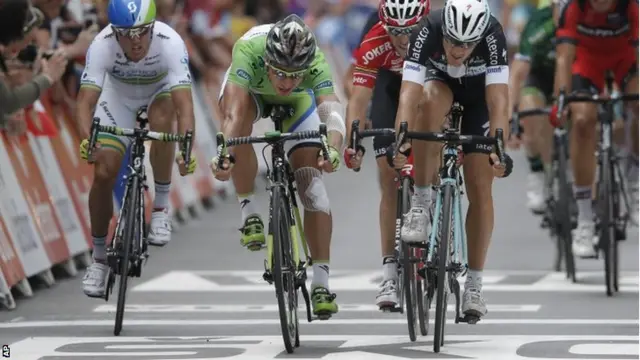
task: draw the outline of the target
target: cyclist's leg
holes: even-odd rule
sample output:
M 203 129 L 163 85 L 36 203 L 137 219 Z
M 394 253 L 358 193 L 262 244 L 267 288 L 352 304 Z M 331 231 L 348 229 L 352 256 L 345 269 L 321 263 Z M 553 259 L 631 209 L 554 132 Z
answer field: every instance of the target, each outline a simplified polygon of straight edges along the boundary
M 465 229 L 467 237 L 468 270 L 464 290 L 461 309 L 463 313 L 478 316 L 484 316 L 488 312 L 482 294 L 482 274 L 491 240 L 494 224 L 494 211 L 492 193 L 492 188 L 494 176 L 488 157 L 492 147 L 484 145 L 464 145 L 464 166 L 463 170 L 465 187 L 469 204 L 465 224 Z M 490 131 L 489 117 L 485 97 L 485 86 L 483 78 L 482 81 L 469 82 L 467 87 L 457 86 L 453 89 L 456 99 L 465 108 L 461 127 L 461 133 L 467 135 L 479 135 L 488 136 Z
M 155 194 L 148 239 L 151 244 L 162 246 L 169 242 L 171 238 L 172 225 L 168 210 L 169 206 L 169 197 L 171 181 L 175 152 L 175 144 L 156 141 L 151 143 L 150 154 L 150 162 L 153 170 Z M 173 125 L 176 118 L 176 113 L 168 86 L 166 86 L 158 91 L 152 98 L 148 107 L 148 112 L 149 126 L 152 131 L 165 132 L 173 132 Z
M 330 247 L 332 232 L 332 217 L 328 195 L 322 177 L 322 172 L 318 166 L 318 154 L 320 147 L 320 140 L 313 140 L 291 141 L 286 143 L 285 148 L 293 170 L 301 204 L 304 208 L 304 232 L 313 260 L 313 277 L 311 282 L 312 304 L 314 314 L 323 313 L 336 313 L 338 309 L 334 296 L 329 290 Z M 317 112 L 313 91 L 309 90 L 306 94 L 301 94 L 287 99 L 295 111 L 294 116 L 283 123 L 283 131 L 288 132 L 293 132 L 319 129 L 321 121 Z
M 256 155 L 252 145 L 241 145 L 234 148 L 236 163 L 233 170 L 232 178 L 242 212 L 241 244 L 252 250 L 258 250 L 260 245 L 265 244 L 264 225 L 259 213 L 259 208 L 254 195 L 254 188 L 258 165 Z M 242 97 L 227 98 L 224 95 L 228 88 L 236 85 L 227 81 L 228 74 L 227 70 L 218 100 L 223 116 L 221 120 L 221 129 L 225 128 L 231 120 L 226 114 L 239 107 L 246 109 L 245 119 L 241 119 L 243 126 L 240 136 L 251 136 L 253 123 L 261 119 L 262 99 L 257 95 L 247 91 Z
M 638 222 L 639 210 L 638 211 L 639 201 L 638 161 L 639 147 L 639 129 L 638 102 L 629 102 L 626 107 L 628 109 L 627 113 L 631 115 L 631 119 L 626 119 L 630 124 L 630 136 L 628 156 L 629 163 L 627 168 L 628 180 L 628 187 L 630 194 L 630 215 L 636 224 Z M 638 71 L 637 64 L 634 60 L 630 65 L 626 71 L 623 67 L 624 72 L 617 76 L 618 79 L 622 79 L 620 83 L 624 93 L 631 94 L 638 93 Z
M 393 137 L 378 136 L 373 139 L 373 146 L 378 169 L 378 181 L 380 186 L 381 196 L 379 208 L 379 217 L 381 242 L 383 277 L 379 292 L 375 299 L 378 306 L 392 307 L 397 304 L 397 265 L 395 253 L 395 224 L 397 200 L 396 171 L 389 166 L 386 156 L 387 149 L 394 141 Z M 395 128 L 395 116 L 397 112 L 401 77 L 387 70 L 380 70 L 378 74 L 371 104 L 371 117 L 373 129 L 386 128 Z
M 545 205 L 544 182 L 545 166 L 550 163 L 551 145 L 552 136 L 551 129 L 547 116 L 542 115 L 523 119 L 522 123 L 524 130 L 524 141 L 526 153 L 531 171 L 528 177 L 527 207 L 534 212 L 537 213 L 544 211 Z M 534 74 L 530 74 L 523 89 L 519 103 L 519 111 L 530 109 L 544 107 L 546 104 L 546 93 L 542 84 L 545 80 Z
M 95 152 L 94 177 L 89 196 L 89 209 L 93 242 L 93 256 L 94 262 L 87 270 L 83 280 L 83 290 L 86 295 L 92 297 L 104 297 L 108 267 L 106 263 L 106 243 L 110 222 L 113 216 L 113 190 L 121 165 L 123 157 L 131 140 L 107 134 L 100 134 L 98 140 L 101 148 Z M 130 110 L 115 91 L 107 88 L 102 90 L 94 116 L 100 119 L 101 124 L 128 127 L 132 126 L 135 118 L 135 112 Z
M 579 257 L 588 258 L 597 255 L 593 246 L 595 239 L 595 230 L 594 213 L 592 201 L 593 185 L 595 178 L 596 164 L 595 153 L 597 142 L 596 126 L 598 109 L 594 103 L 577 102 L 570 104 L 571 117 L 570 136 L 570 158 L 574 179 L 573 189 L 578 208 L 578 224 L 572 235 L 573 239 L 572 249 L 574 254 Z M 583 93 L 597 93 L 601 91 L 604 80 L 604 69 L 589 70 L 588 66 L 596 66 L 598 62 L 586 63 L 575 62 L 573 71 L 572 88 L 574 92 Z
M 414 159 L 415 194 L 412 200 L 412 206 L 404 221 L 401 231 L 402 240 L 409 242 L 418 242 L 426 240 L 430 230 L 430 214 L 433 195 L 432 190 L 440 162 L 439 158 L 442 145 L 437 143 L 420 141 L 412 141 L 412 152 Z M 447 80 L 448 76 L 435 68 L 428 68 L 427 73 L 427 78 L 425 82 L 422 109 L 421 113 L 414 123 L 412 131 L 440 131 L 447 115 L 451 108 L 453 100 L 453 93 Z

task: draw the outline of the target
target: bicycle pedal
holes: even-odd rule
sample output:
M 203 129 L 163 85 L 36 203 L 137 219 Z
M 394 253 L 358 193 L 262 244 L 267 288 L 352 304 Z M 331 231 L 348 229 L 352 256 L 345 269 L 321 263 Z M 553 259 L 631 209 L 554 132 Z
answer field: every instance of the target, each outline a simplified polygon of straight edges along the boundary
M 463 317 L 458 318 L 458 322 L 467 323 L 471 325 L 473 325 L 477 323 L 481 320 L 481 318 L 475 315 L 469 314 L 465 314 L 465 316 Z
M 266 247 L 264 243 L 258 242 L 252 242 L 250 243 L 249 243 L 245 246 L 248 250 L 253 251 L 259 251 Z
M 328 312 L 320 312 L 314 315 L 317 315 L 312 319 L 315 320 L 320 320 L 324 321 L 328 320 L 332 317 L 332 313 Z
M 379 307 L 379 310 L 385 313 L 402 313 L 403 311 L 404 310 L 400 307 L 388 305 L 383 305 Z

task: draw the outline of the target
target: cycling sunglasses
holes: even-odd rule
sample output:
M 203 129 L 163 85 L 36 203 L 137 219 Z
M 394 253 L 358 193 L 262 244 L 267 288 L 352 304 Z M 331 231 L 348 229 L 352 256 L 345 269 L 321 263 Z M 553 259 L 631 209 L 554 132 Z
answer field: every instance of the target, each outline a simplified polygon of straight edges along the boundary
M 384 27 L 387 32 L 392 36 L 397 36 L 410 35 L 417 25 L 413 25 L 404 27 L 398 27 L 386 25 Z
M 472 42 L 463 42 L 456 39 L 447 34 L 444 30 L 443 32 L 445 40 L 453 46 L 455 47 L 459 47 L 467 49 L 471 48 L 477 45 L 480 41 L 481 40 L 477 40 Z
M 269 68 L 273 70 L 275 74 L 278 79 L 293 78 L 291 79 L 297 80 L 303 77 L 307 71 L 307 69 L 295 71 L 286 71 L 278 68 L 268 63 L 265 63 Z
M 131 38 L 138 38 L 143 36 L 150 32 L 153 27 L 153 23 L 148 24 L 130 28 L 121 28 L 112 26 L 113 30 L 117 35 L 126 37 Z

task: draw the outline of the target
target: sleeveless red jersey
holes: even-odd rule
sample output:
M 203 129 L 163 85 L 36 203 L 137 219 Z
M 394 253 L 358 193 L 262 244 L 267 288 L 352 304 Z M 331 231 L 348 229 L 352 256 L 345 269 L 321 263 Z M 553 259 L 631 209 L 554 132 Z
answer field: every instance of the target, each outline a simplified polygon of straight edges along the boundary
M 404 59 L 397 53 L 391 42 L 391 38 L 383 27 L 382 22 L 378 22 L 364 37 L 358 48 L 354 50 L 353 55 L 354 65 L 353 82 L 354 86 L 364 86 L 372 89 L 375 85 L 378 69 L 388 69 L 398 74 L 402 74 L 403 63 Z

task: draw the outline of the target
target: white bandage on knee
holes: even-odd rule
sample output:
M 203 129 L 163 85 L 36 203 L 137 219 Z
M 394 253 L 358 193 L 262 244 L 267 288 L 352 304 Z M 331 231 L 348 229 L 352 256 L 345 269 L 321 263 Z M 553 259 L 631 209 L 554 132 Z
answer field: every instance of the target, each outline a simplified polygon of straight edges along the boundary
M 298 193 L 303 206 L 306 210 L 314 212 L 321 211 L 330 214 L 330 207 L 329 200 L 324 183 L 323 183 L 321 170 L 311 167 L 303 167 L 295 171 L 294 175 L 298 190 Z
M 340 102 L 336 101 L 326 101 L 317 106 L 318 114 L 321 120 L 327 127 L 327 132 L 336 131 L 340 133 L 344 140 L 346 133 L 346 127 L 344 117 L 345 112 L 344 107 Z

